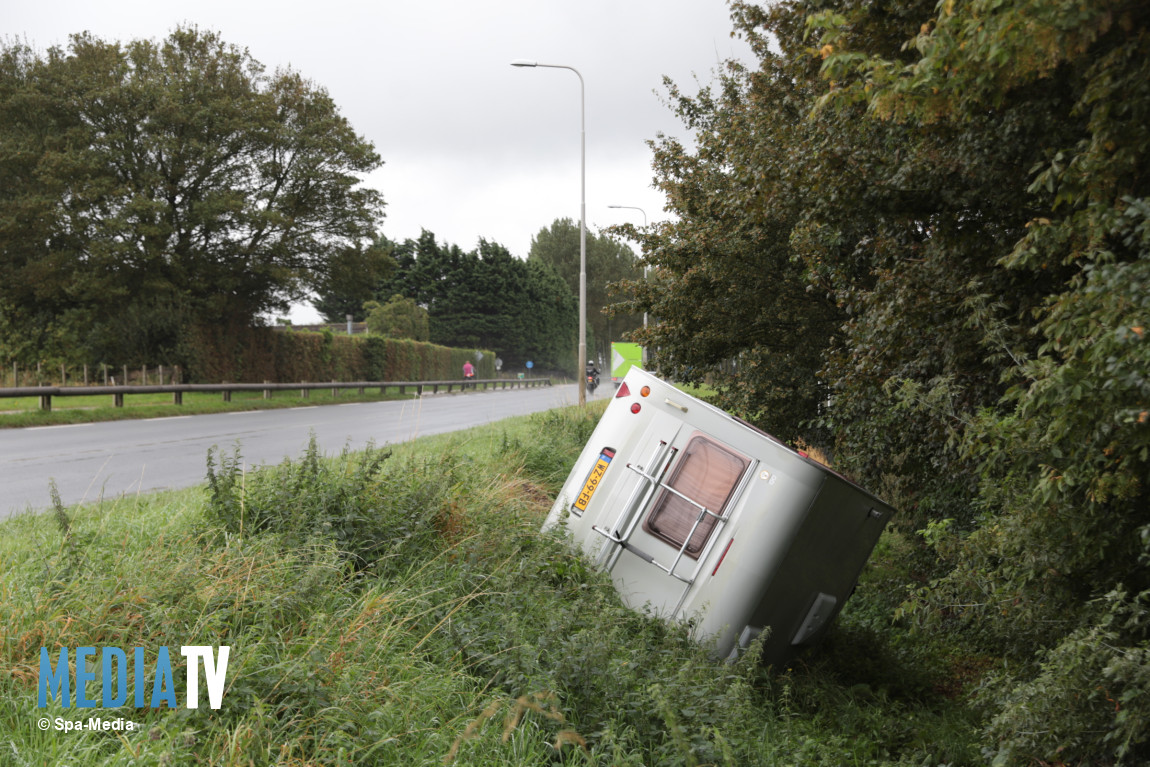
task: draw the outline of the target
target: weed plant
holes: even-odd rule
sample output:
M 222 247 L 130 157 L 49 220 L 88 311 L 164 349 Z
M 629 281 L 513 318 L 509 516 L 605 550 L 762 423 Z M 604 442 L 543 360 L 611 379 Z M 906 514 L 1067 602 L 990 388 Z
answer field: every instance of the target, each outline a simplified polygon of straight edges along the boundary
M 933 656 L 891 639 L 890 605 L 864 582 L 826 647 L 789 670 L 763 668 L 755 646 L 735 664 L 716 663 L 690 638 L 687 629 L 622 607 L 609 581 L 575 554 L 560 534 L 539 532 L 552 496 L 594 427 L 599 408 L 571 408 L 393 449 L 322 456 L 311 441 L 297 460 L 244 473 L 238 450 L 210 455 L 205 487 L 20 517 L 6 522 L 0 535 L 0 765 L 619 765 L 976 765 L 975 717 L 956 692 L 939 693 Z M 191 644 L 232 647 L 222 708 L 85 710 L 35 704 L 40 647 L 155 647 Z M 144 730 L 130 733 L 64 733 L 35 727 L 40 716 L 80 721 L 93 714 L 141 722 Z M 876 568 L 878 578 L 897 578 L 897 545 L 886 545 L 892 564 Z M 183 674 L 176 672 L 177 700 L 183 702 Z

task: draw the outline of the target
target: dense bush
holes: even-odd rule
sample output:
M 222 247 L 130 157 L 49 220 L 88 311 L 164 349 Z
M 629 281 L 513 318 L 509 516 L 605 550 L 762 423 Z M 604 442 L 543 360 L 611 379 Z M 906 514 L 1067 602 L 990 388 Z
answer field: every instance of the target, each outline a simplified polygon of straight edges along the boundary
M 435 467 L 408 460 L 389 467 L 390 452 L 369 447 L 364 453 L 354 455 L 345 450 L 336 459 L 322 460 L 313 434 L 301 458 L 249 474 L 244 471 L 241 453 L 209 452 L 207 469 L 208 491 L 206 514 L 208 521 L 233 535 L 273 533 L 288 551 L 320 538 L 331 543 L 359 569 L 383 567 L 398 561 L 401 567 L 424 556 L 433 556 L 437 550 L 444 506 L 443 495 L 452 488 L 454 471 L 450 457 L 436 461 Z
M 758 60 L 730 63 L 716 82 L 691 95 L 670 87 L 671 100 L 695 144 L 668 137 L 655 144 L 654 170 L 675 219 L 635 232 L 659 279 L 632 284 L 627 308 L 656 318 L 640 332 L 661 371 L 717 385 L 721 403 L 782 438 L 832 442 L 837 466 L 900 508 L 893 522 L 916 567 L 894 590 L 909 598 L 897 614 L 918 624 L 929 643 L 961 636 L 970 653 L 997 659 L 986 665 L 987 754 L 1000 763 L 1138 764 L 1150 761 L 1150 730 L 1129 727 L 1143 710 L 1133 701 L 1150 695 L 1144 667 L 1150 620 L 1138 596 L 1150 590 L 1150 358 L 1145 322 L 1150 310 L 1150 46 L 1150 18 L 1145 5 L 1124 0 L 1004 2 L 789 0 L 776 3 L 733 2 L 734 21 Z
M 189 333 L 184 347 L 189 366 L 185 381 L 218 382 L 381 381 L 442 380 L 460 378 L 464 360 L 471 360 L 480 378 L 495 378 L 494 353 L 471 349 L 455 349 L 409 340 L 366 335 L 348 336 L 325 331 L 321 333 L 263 328 L 230 328 L 220 326 L 199 328 Z

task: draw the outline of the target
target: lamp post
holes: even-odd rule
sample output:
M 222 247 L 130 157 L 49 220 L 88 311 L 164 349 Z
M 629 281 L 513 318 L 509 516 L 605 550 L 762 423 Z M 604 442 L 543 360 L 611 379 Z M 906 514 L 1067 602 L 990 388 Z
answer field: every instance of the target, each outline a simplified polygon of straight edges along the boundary
M 582 76 L 574 67 L 563 65 L 545 64 L 534 61 L 518 59 L 510 63 L 516 67 L 541 67 L 567 69 L 575 73 L 580 82 L 581 144 L 580 240 L 579 314 L 578 347 L 578 372 L 579 379 L 578 394 L 578 404 L 583 407 L 586 403 L 586 396 L 582 378 L 586 365 L 586 254 L 585 177 L 585 106 L 584 83 Z
M 647 225 L 647 216 L 644 209 L 636 206 L 630 206 L 611 204 L 606 207 L 614 209 L 632 209 L 640 211 L 643 215 L 644 221 L 644 229 Z M 644 311 L 643 320 L 643 325 L 645 329 L 648 325 L 648 313 Z M 646 348 L 644 347 L 643 353 L 644 363 L 646 362 Z M 644 272 L 644 276 L 646 279 L 647 270 L 645 267 Z
M 640 211 L 642 213 L 644 220 L 644 227 L 648 226 L 647 225 L 647 216 L 644 209 L 636 206 L 631 206 L 612 204 L 607 205 L 607 207 L 613 209 L 632 209 Z

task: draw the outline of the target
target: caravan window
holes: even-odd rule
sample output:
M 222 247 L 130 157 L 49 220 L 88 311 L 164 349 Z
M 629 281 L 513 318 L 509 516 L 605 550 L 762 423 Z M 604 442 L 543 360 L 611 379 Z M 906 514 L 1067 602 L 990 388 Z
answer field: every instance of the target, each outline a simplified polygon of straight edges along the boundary
M 721 515 L 730 501 L 749 462 L 746 458 L 702 435 L 696 435 L 688 442 L 685 452 L 666 485 L 714 513 Z M 681 548 L 699 516 L 699 508 L 676 494 L 663 489 L 643 524 L 644 530 L 677 548 Z M 698 558 L 716 524 L 715 517 L 705 516 L 699 523 L 684 551 L 689 557 Z

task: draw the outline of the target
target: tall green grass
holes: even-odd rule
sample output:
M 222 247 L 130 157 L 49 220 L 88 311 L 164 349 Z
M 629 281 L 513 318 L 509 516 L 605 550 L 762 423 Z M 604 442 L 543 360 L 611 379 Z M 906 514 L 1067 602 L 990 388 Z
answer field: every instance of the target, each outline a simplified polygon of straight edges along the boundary
M 323 456 L 310 443 L 297 460 L 245 473 L 235 453 L 212 454 L 205 487 L 15 518 L 0 526 L 0 765 L 637 765 L 978 764 L 974 714 L 952 690 L 941 694 L 938 655 L 917 651 L 903 629 L 891 628 L 885 580 L 899 578 L 897 542 L 889 543 L 871 586 L 864 582 L 827 646 L 791 670 L 763 669 L 753 651 L 734 665 L 713 662 L 680 627 L 623 608 L 607 578 L 588 567 L 558 536 L 538 531 L 555 492 L 594 426 L 599 408 L 555 411 L 383 450 Z M 154 648 L 189 644 L 232 646 L 222 709 L 36 709 L 39 647 L 113 646 Z M 93 714 L 142 722 L 144 730 L 127 734 L 42 732 L 35 723 L 42 716 L 81 720 Z M 183 704 L 183 667 L 176 668 L 177 699 Z

